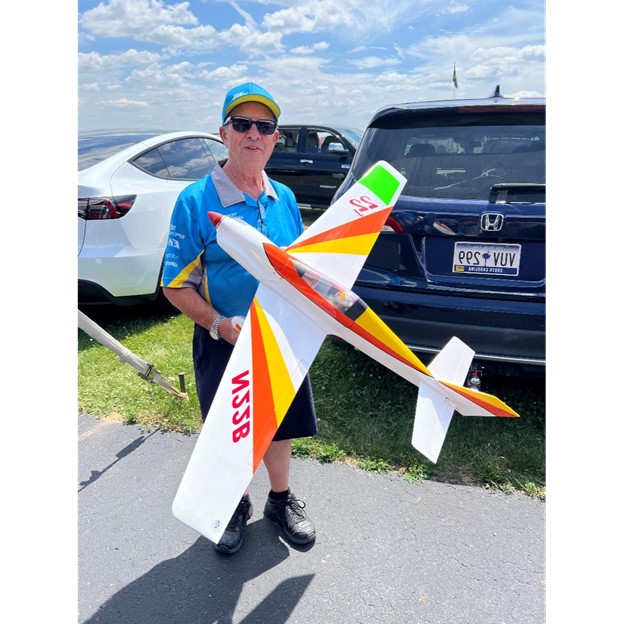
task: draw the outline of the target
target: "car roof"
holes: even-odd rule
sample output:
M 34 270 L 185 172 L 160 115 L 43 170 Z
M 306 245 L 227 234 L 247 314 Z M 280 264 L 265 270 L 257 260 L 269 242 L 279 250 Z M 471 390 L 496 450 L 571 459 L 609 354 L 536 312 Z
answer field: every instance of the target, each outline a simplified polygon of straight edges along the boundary
M 337 131 L 349 130 L 357 132 L 361 132 L 360 128 L 354 127 L 346 127 L 346 126 L 322 123 L 279 123 L 277 128 L 298 128 L 303 127 L 310 128 L 308 127 L 319 128 L 325 128 L 329 130 L 339 130 Z
M 101 131 L 85 132 L 78 135 L 79 170 L 85 169 L 110 159 L 120 163 L 150 148 L 174 139 L 199 136 L 216 140 L 222 143 L 220 136 L 216 134 L 202 131 L 138 131 L 115 130 L 113 131 Z
M 113 131 L 99 131 L 83 132 L 78 135 L 79 148 L 92 142 L 98 142 L 103 145 L 106 144 L 112 145 L 126 143 L 130 144 L 139 143 L 144 143 L 150 147 L 175 138 L 190 136 L 204 136 L 216 139 L 221 141 L 219 134 L 202 131 L 189 130 L 181 131 L 165 131 L 115 130 Z
M 377 110 L 371 119 L 369 126 L 382 117 L 404 112 L 447 109 L 465 110 L 476 111 L 481 108 L 491 110 L 498 108 L 510 109 L 516 107 L 534 107 L 545 108 L 546 101 L 544 97 L 513 98 L 498 96 L 499 97 L 426 101 L 399 103 L 400 104 L 387 105 Z

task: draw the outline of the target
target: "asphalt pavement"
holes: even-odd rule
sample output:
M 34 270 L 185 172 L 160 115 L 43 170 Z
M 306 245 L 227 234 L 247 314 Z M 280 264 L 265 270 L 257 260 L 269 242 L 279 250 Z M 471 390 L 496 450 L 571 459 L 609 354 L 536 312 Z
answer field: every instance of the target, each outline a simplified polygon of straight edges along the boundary
M 291 489 L 302 499 L 318 533 L 313 546 L 291 547 L 279 536 L 278 527 L 261 515 L 269 487 L 265 468 L 261 466 L 249 487 L 254 509 L 241 550 L 230 557 L 217 553 L 209 541 L 173 517 L 170 507 L 197 437 L 163 432 L 79 415 L 78 532 L 78 603 L 80 624 L 477 624 L 543 624 L 545 620 L 545 503 L 522 494 L 507 494 L 476 487 L 436 482 L 410 483 L 394 475 L 379 475 L 341 464 L 322 464 L 315 460 L 293 459 Z

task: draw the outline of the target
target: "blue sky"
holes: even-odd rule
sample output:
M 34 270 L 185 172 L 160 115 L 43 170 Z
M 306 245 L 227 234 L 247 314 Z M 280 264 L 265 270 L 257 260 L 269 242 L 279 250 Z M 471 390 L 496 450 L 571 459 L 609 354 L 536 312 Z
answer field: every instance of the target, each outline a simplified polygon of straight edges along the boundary
M 488 96 L 499 83 L 504 95 L 545 95 L 545 0 L 408 0 L 295 0 L 288 2 L 261 0 L 192 0 L 185 2 L 158 0 L 78 0 L 78 131 L 116 128 L 217 130 L 224 93 L 235 84 L 252 79 L 269 89 L 281 106 L 283 123 L 305 121 L 364 127 L 376 110 L 384 105 L 406 101 Z M 458 89 L 452 83 L 454 62 L 457 68 Z

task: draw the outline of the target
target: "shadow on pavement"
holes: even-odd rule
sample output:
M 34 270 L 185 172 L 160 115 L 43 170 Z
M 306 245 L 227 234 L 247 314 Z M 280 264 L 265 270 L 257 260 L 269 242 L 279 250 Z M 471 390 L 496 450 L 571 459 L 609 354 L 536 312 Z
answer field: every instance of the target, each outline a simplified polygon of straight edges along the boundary
M 112 467 L 119 461 L 142 445 L 147 439 L 156 433 L 159 429 L 156 429 L 146 436 L 142 435 L 133 441 L 123 449 L 116 454 L 117 459 L 112 462 L 102 470 L 91 470 L 91 474 L 88 480 L 82 481 L 78 484 L 81 486 L 78 491 L 78 494 L 89 485 L 93 483 Z
M 256 604 L 257 592 L 252 591 L 255 606 L 241 604 L 237 613 L 237 608 L 244 586 L 279 564 L 289 556 L 289 549 L 281 542 L 265 539 L 267 533 L 273 529 L 261 521 L 248 525 L 243 548 L 233 556 L 221 555 L 215 551 L 210 541 L 201 536 L 188 550 L 178 556 L 158 564 L 148 572 L 119 591 L 101 606 L 84 624 L 119 624 L 126 621 L 135 624 L 200 624 L 231 624 L 235 619 L 242 624 L 283 624 L 287 622 L 314 577 L 312 573 L 281 581 L 260 603 Z M 243 620 L 240 616 L 247 612 Z

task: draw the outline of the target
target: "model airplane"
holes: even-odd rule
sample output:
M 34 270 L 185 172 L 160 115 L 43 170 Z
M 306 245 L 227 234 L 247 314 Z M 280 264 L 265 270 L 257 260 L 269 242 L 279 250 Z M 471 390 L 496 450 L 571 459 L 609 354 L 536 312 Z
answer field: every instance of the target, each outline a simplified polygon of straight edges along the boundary
M 426 367 L 362 300 L 350 290 L 407 180 L 391 166 L 380 160 L 290 246 L 282 250 L 246 222 L 210 212 L 219 245 L 261 282 L 174 500 L 173 511 L 175 517 L 217 543 L 327 335 L 339 337 L 419 387 L 411 445 L 432 461 L 436 462 L 454 411 L 467 416 L 519 416 L 496 397 L 462 386 L 475 351 L 454 337 Z

